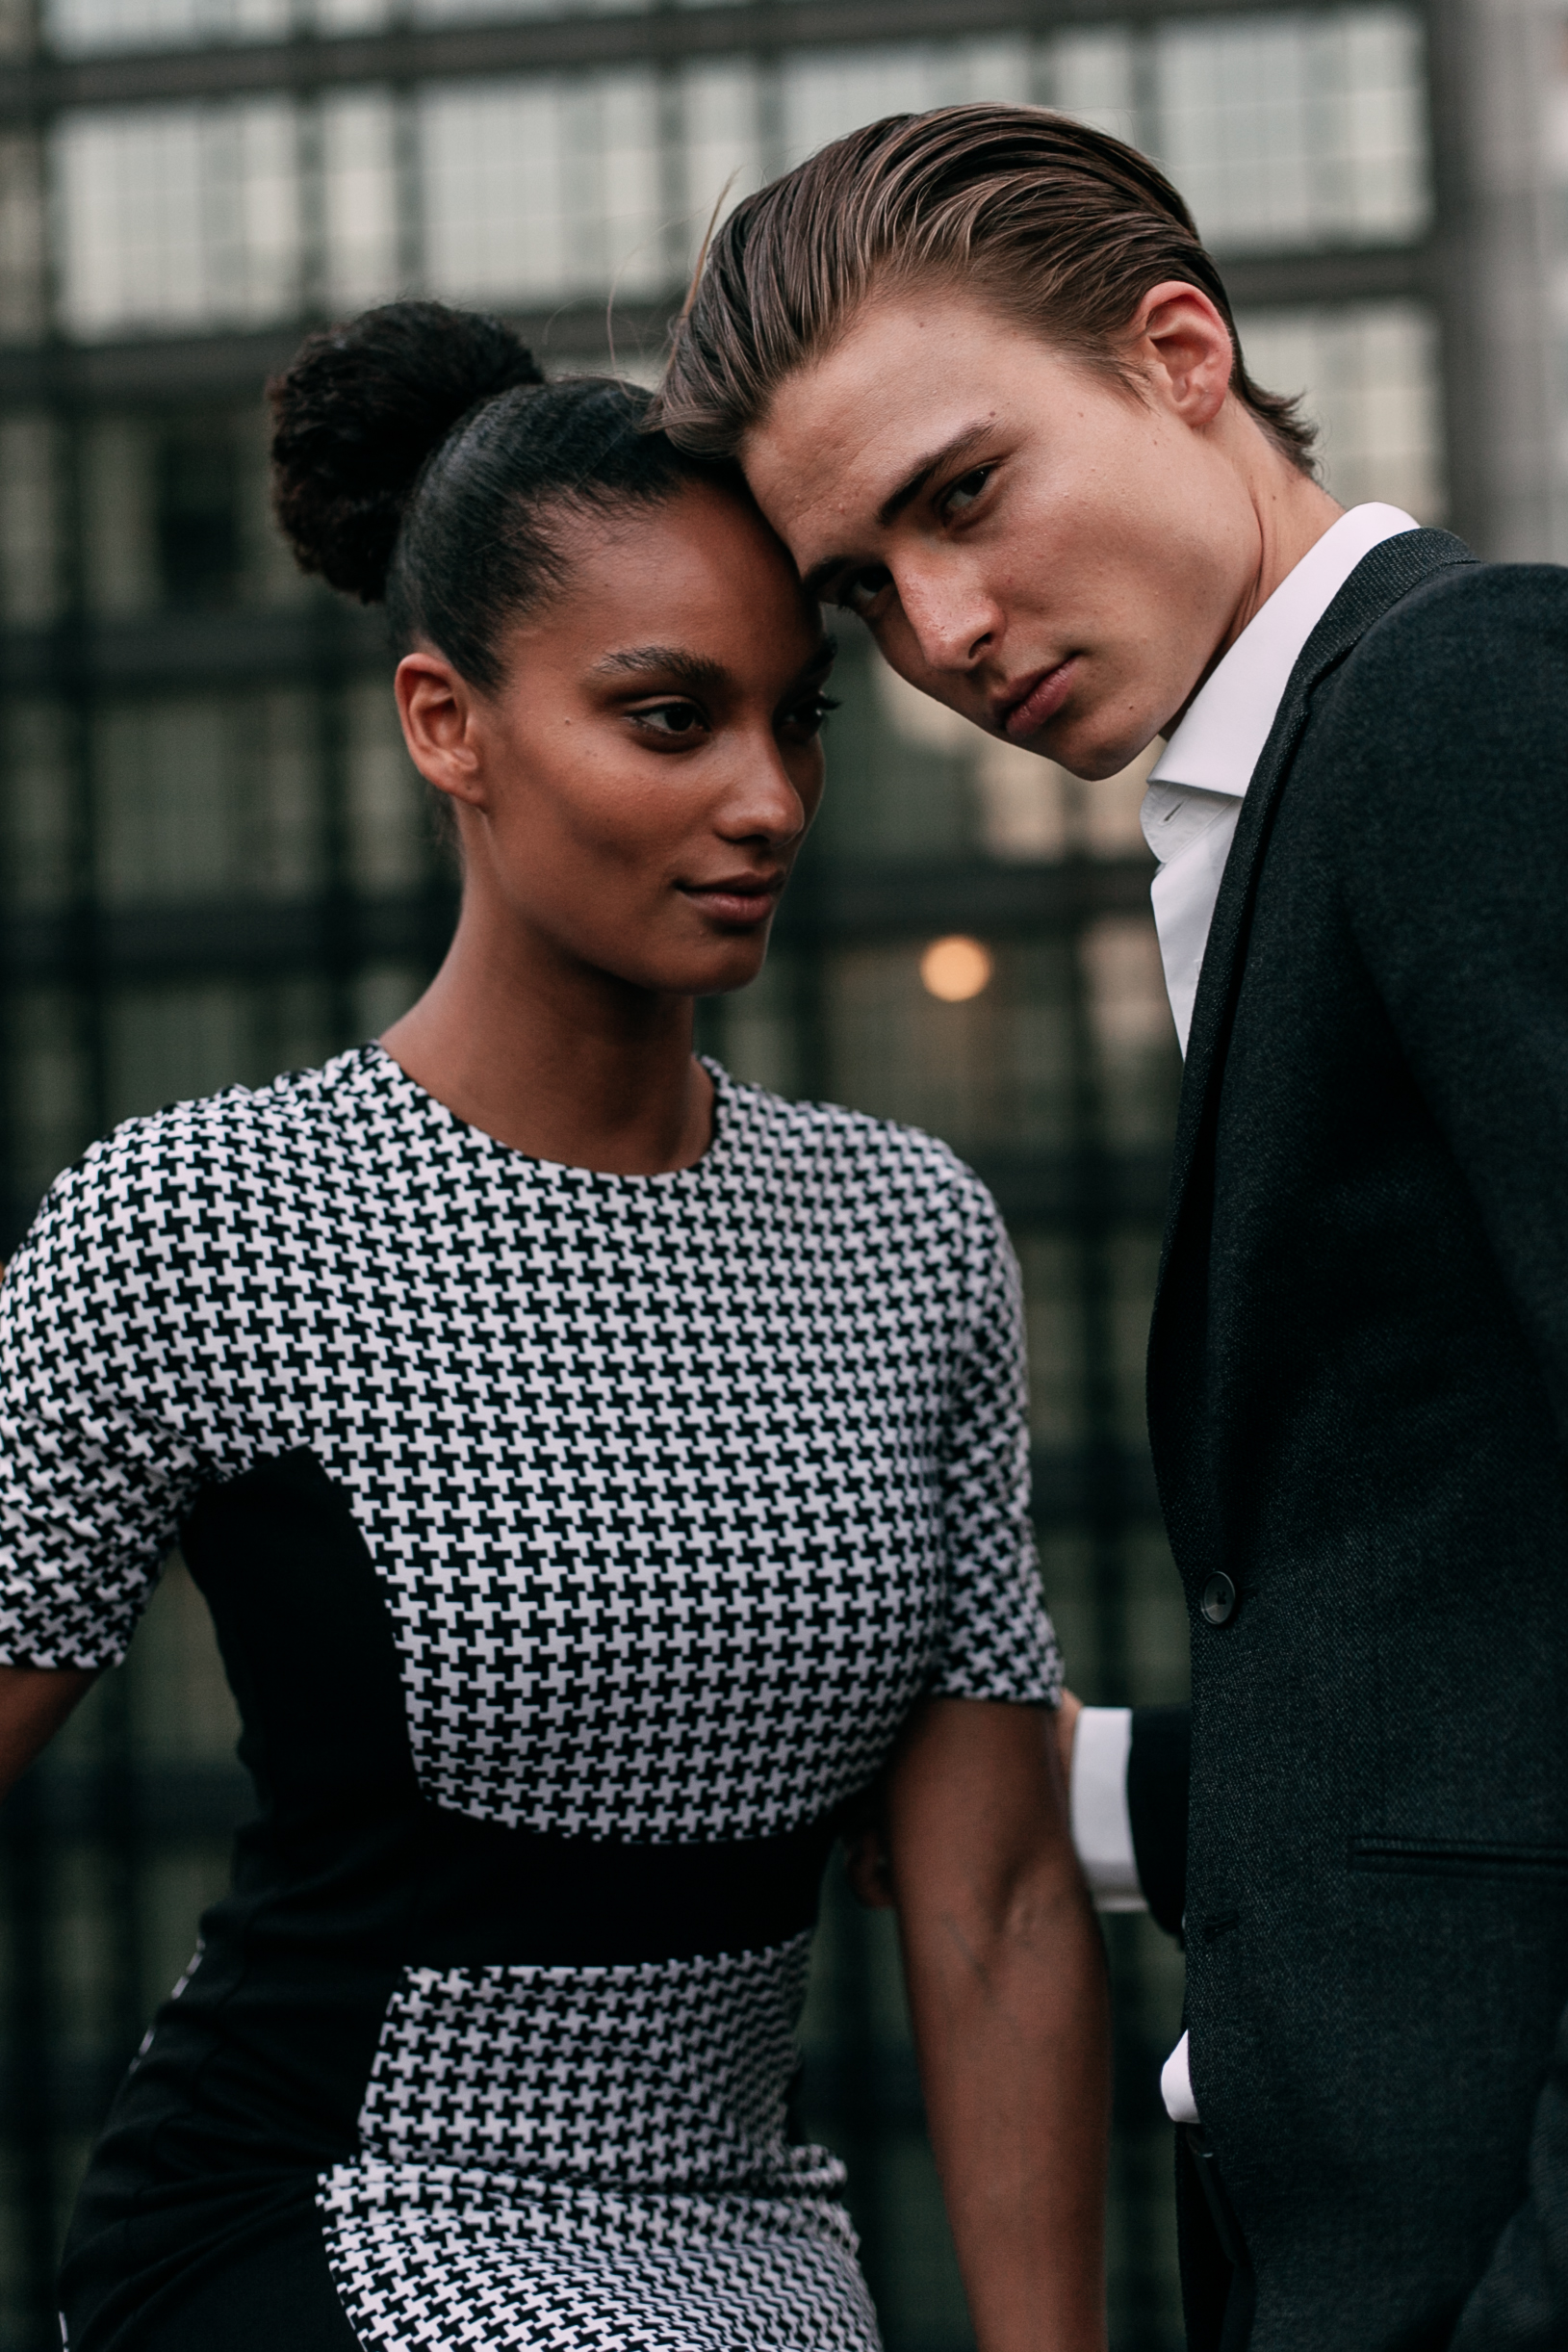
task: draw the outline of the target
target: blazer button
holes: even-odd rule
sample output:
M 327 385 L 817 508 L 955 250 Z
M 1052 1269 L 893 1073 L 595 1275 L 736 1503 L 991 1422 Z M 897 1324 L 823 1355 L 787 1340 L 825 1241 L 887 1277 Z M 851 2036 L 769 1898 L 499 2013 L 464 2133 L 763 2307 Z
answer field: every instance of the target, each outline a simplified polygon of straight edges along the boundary
M 1222 1572 L 1216 1572 L 1207 1582 L 1203 1590 L 1200 1604 L 1202 1615 L 1212 1626 L 1223 1626 L 1233 1615 L 1237 1602 L 1236 1587 L 1230 1577 Z

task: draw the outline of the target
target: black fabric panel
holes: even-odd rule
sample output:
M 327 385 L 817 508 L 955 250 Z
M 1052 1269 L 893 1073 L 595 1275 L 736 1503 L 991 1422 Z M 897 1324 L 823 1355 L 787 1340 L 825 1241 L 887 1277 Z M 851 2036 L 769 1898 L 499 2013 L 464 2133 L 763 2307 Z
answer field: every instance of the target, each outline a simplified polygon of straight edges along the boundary
M 273 1967 L 287 1972 L 292 1954 L 354 1950 L 349 1975 L 359 1983 L 409 1965 L 606 1965 L 681 1957 L 775 1944 L 814 1925 L 820 1877 L 834 1832 L 829 1821 L 762 1840 L 655 1845 L 542 1835 L 434 1807 L 421 1796 L 410 1749 L 397 1642 L 385 1596 L 347 1500 L 309 1451 L 295 1450 L 202 1495 L 182 1531 L 186 1559 L 209 1604 L 244 1723 L 240 1753 L 255 1778 L 264 1819 L 241 1835 L 236 1887 L 270 1898 L 245 1929 L 251 1945 L 268 1941 Z
M 1127 1770 L 1127 1803 L 1140 1885 L 1156 1923 L 1175 1936 L 1180 1934 L 1186 1895 L 1191 1723 L 1191 1709 L 1184 1704 L 1134 1709 Z
M 244 1725 L 240 1750 L 256 1782 L 260 1815 L 238 1833 L 232 1889 L 202 1920 L 203 1955 L 181 1994 L 161 2007 L 149 2044 L 123 2082 L 90 2167 L 68 2240 L 62 2290 L 73 2352 L 177 2351 L 196 2342 L 329 2352 L 355 2339 L 333 2327 L 324 2262 L 308 2253 L 316 2175 L 358 2153 L 358 2119 L 386 2008 L 404 1968 L 651 1962 L 776 1944 L 812 1926 L 833 1822 L 751 1842 L 658 1846 L 540 1836 L 440 1809 L 421 1796 L 413 1764 L 396 1639 L 381 1585 L 347 1500 L 310 1453 L 296 1450 L 202 1494 L 181 1532 L 186 1560 L 208 1601 Z M 250 2266 L 263 2243 L 282 2245 L 277 2294 L 303 2296 L 298 2333 L 284 2304 L 272 2334 L 248 2337 Z M 126 2334 L 134 2314 L 167 2309 L 169 2335 Z
M 822 1873 L 835 1836 L 833 1820 L 818 1821 L 781 1836 L 743 1842 L 652 1845 L 542 1836 L 427 1807 L 418 1866 L 419 1904 L 408 1928 L 407 1964 L 446 1968 L 473 1964 L 479 1953 L 486 1964 L 587 1966 L 683 1958 L 778 1944 L 814 1926 Z
M 70 2352 L 359 2352 L 361 2341 L 343 2312 L 329 2270 L 311 2182 L 280 2185 L 270 2177 L 237 2175 L 141 2200 L 132 2234 L 116 2225 L 74 2250 L 65 2289 Z M 88 2316 L 79 2315 L 92 2284 L 100 2287 Z
M 299 1448 L 202 1492 L 180 1531 L 184 1557 L 212 1612 L 217 1638 L 244 1724 L 239 1750 L 269 1814 L 310 1814 L 341 1806 L 408 1807 L 418 1800 L 395 1633 L 379 1581 L 347 1498 L 309 1451 Z

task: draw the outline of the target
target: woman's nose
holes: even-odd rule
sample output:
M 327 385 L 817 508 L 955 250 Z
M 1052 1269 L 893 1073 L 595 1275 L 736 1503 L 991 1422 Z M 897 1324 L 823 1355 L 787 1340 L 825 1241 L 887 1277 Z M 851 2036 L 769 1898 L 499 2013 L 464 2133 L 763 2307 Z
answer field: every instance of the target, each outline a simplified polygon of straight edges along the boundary
M 776 845 L 784 846 L 802 831 L 807 818 L 803 800 L 769 730 L 765 744 L 750 744 L 717 814 L 717 831 L 730 840 L 763 839 Z

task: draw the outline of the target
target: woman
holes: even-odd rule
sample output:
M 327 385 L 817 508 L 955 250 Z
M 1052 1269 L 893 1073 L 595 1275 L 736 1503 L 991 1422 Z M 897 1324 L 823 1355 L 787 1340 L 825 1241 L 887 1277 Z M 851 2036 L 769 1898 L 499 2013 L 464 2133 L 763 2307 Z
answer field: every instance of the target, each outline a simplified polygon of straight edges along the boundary
M 310 342 L 274 392 L 279 511 L 304 566 L 390 611 L 406 743 L 451 814 L 464 875 L 457 935 L 430 990 L 381 1040 L 315 1070 L 129 1123 L 57 1183 L 4 1287 L 4 1757 L 13 1772 L 124 1642 L 175 1535 L 212 1608 L 262 1805 L 190 1974 L 156 2020 L 95 2154 L 68 2242 L 62 2295 L 70 2352 L 553 2352 L 875 2345 L 834 2159 L 787 2137 L 784 2097 L 821 1866 L 843 1803 L 887 1772 L 887 1843 L 934 2131 L 983 2352 L 1099 2345 L 1104 2094 L 1103 1983 L 1044 1728 L 1060 1674 L 1027 1534 L 1015 1273 L 990 1200 L 943 1148 L 915 1133 L 741 1087 L 690 1050 L 694 997 L 748 982 L 824 783 L 819 730 L 832 646 L 740 484 L 642 431 L 644 397 L 611 382 L 546 385 L 495 322 L 402 303 Z

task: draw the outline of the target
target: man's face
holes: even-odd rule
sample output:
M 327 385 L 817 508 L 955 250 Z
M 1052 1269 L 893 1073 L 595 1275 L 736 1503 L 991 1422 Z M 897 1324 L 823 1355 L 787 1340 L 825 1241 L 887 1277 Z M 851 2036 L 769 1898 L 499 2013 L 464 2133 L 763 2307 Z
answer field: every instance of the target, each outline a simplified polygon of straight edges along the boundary
M 816 594 L 861 614 L 897 673 L 987 730 L 1093 779 L 1118 772 L 1170 723 L 1240 625 L 1260 560 L 1260 524 L 1224 427 L 1230 347 L 1197 317 L 1198 301 L 1169 305 L 1127 349 L 1141 379 L 1137 392 L 959 291 L 937 287 L 872 300 L 826 355 L 786 381 L 740 452 L 751 489 Z

